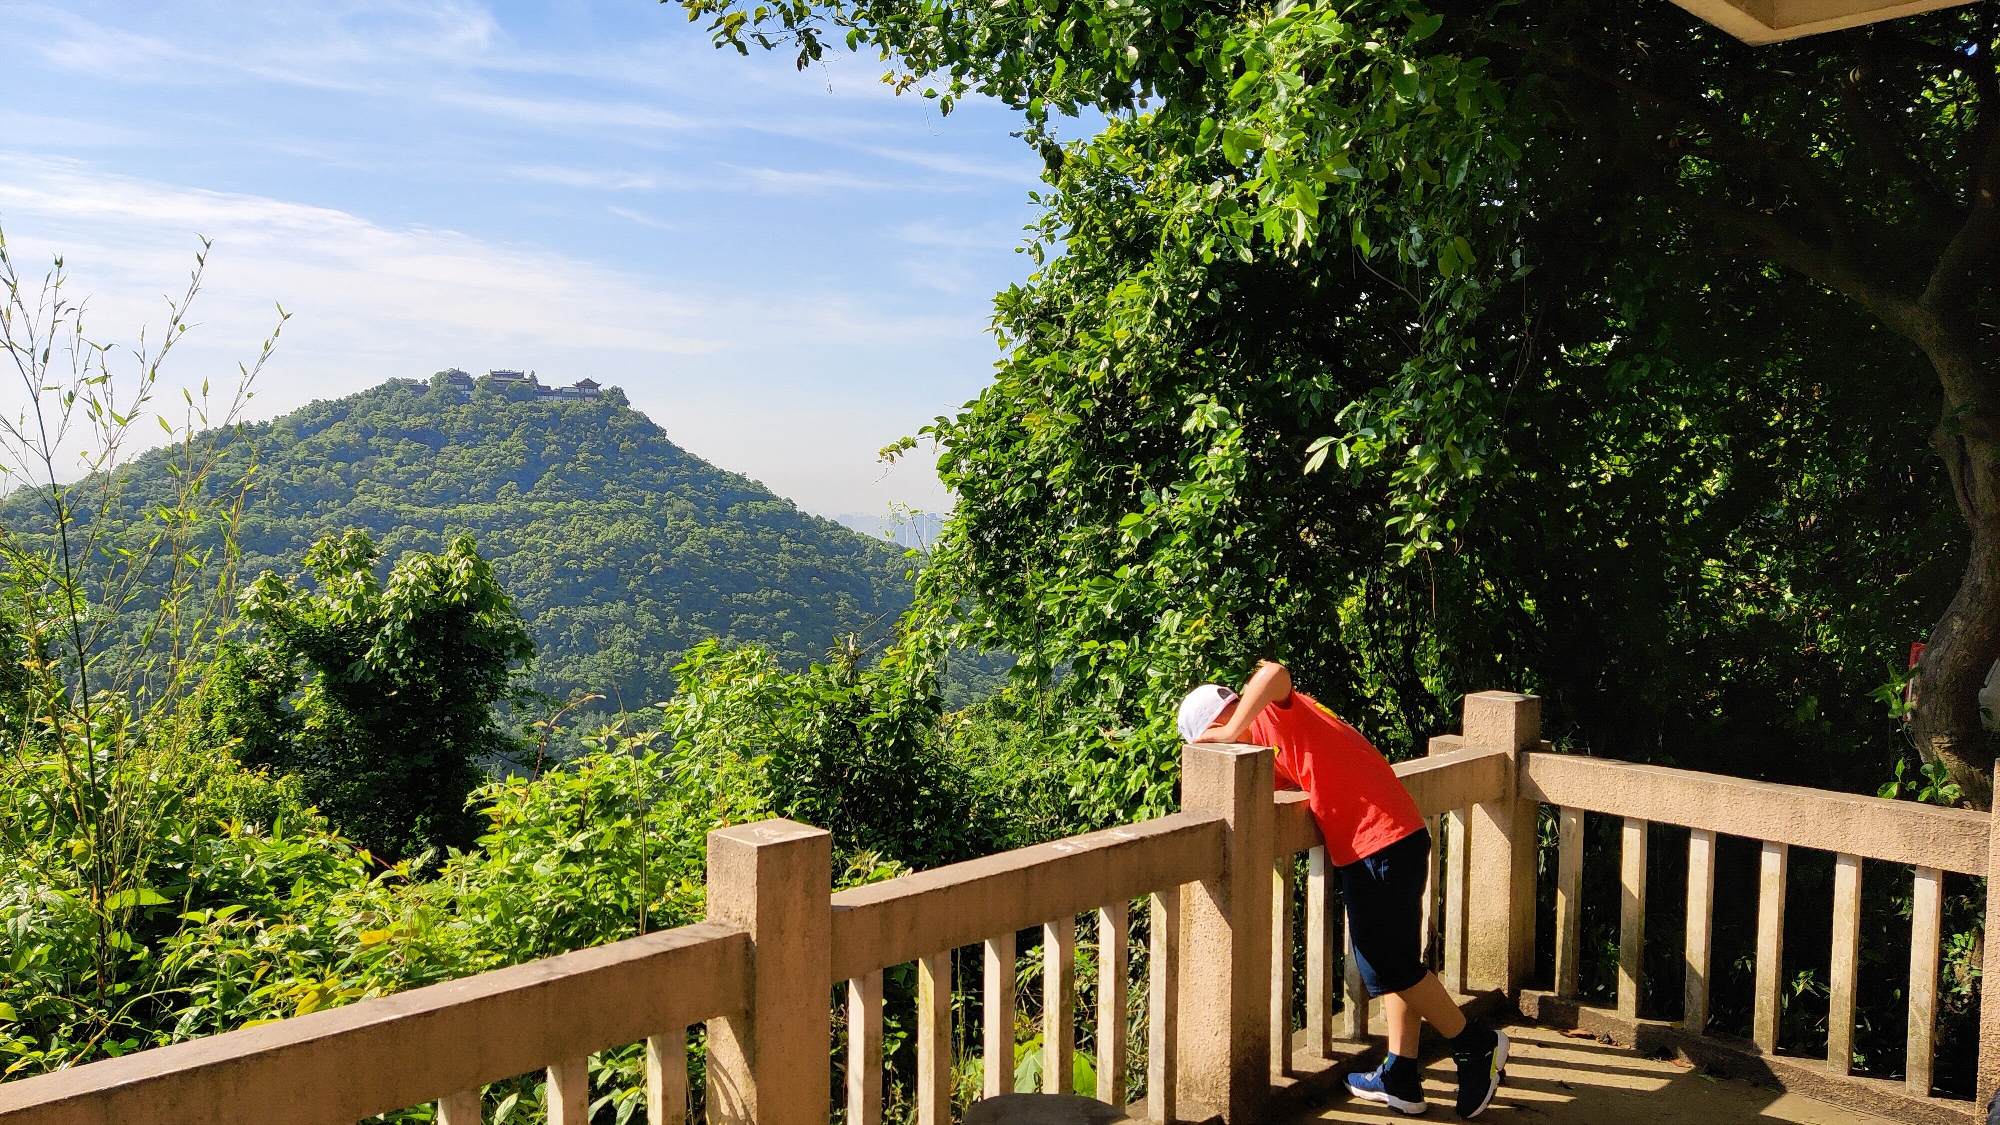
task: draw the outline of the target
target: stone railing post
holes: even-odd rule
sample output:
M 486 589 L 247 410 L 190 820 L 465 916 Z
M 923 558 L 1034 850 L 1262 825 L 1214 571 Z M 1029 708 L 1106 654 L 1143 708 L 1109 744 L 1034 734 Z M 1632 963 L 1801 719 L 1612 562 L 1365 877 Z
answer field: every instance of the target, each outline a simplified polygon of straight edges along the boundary
M 750 934 L 749 999 L 746 1011 L 708 1021 L 708 1108 L 716 1125 L 822 1125 L 829 1119 L 831 955 L 831 834 L 818 828 L 780 819 L 714 830 L 707 837 L 707 920 L 744 926 Z
M 1989 936 L 1985 942 L 1983 982 L 1980 1004 L 1980 1028 L 1975 1106 L 1983 1113 L 2000 1088 L 2000 938 Z M 2000 896 L 2000 860 L 2000 814 L 1989 819 L 1989 847 L 1986 923 L 1988 935 L 2000 935 Z
M 1225 860 L 1221 878 L 1184 888 L 1182 913 L 1177 1092 L 1183 1118 L 1214 1112 L 1229 1125 L 1247 1125 L 1256 1118 L 1269 1091 L 1272 897 L 1274 849 L 1273 753 L 1269 748 L 1204 743 L 1187 745 L 1183 752 L 1183 811 L 1219 815 L 1225 822 Z
M 1473 806 L 1468 846 L 1466 991 L 1499 991 L 1513 997 L 1528 982 L 1535 964 L 1535 906 L 1537 843 L 1537 803 L 1518 797 L 1521 751 L 1536 746 L 1540 738 L 1540 698 L 1498 690 L 1467 695 L 1464 700 L 1462 745 L 1465 750 L 1504 750 L 1512 760 L 1506 790 L 1499 799 Z

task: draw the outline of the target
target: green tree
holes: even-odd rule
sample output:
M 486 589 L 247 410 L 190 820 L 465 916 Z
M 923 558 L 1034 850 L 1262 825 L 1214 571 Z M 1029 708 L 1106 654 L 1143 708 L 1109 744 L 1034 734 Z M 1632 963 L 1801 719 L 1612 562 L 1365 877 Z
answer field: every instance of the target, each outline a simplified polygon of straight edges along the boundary
M 468 535 L 456 538 L 444 554 L 408 553 L 391 568 L 385 585 L 376 575 L 380 552 L 366 533 L 354 530 L 319 540 L 303 558 L 316 590 L 266 572 L 243 594 L 242 615 L 262 628 L 257 641 L 224 650 L 198 704 L 204 727 L 246 764 L 300 777 L 303 794 L 342 830 L 385 857 L 409 856 L 428 846 L 469 846 L 478 828 L 465 800 L 482 779 L 478 763 L 519 749 L 497 722 L 494 709 L 514 691 L 513 668 L 533 656 L 533 646 L 514 606 Z
M 838 866 L 869 853 L 916 867 L 931 867 L 992 852 L 1005 831 L 1002 810 L 989 799 L 993 788 L 968 756 L 943 736 L 941 701 L 931 666 L 898 647 L 874 660 L 851 639 L 821 662 L 795 673 L 782 668 L 768 651 L 752 646 L 729 649 L 712 642 L 695 647 L 676 671 L 682 687 L 662 708 L 661 728 L 670 733 L 678 788 L 711 795 L 721 824 L 746 818 L 741 802 L 829 830 L 836 840 Z
M 1735 593 L 1706 578 L 1750 561 L 1736 587 L 1798 659 L 1827 653 L 1823 634 L 1839 630 L 1844 700 L 1906 639 L 1930 633 L 1915 721 L 1916 744 L 1983 802 L 1992 751 L 1976 715 L 1975 689 L 2000 651 L 2000 467 L 1990 444 L 1996 247 L 2000 246 L 1992 5 L 1955 8 L 1870 29 L 1751 49 L 1665 5 L 690 3 L 721 43 L 794 46 L 816 56 L 831 32 L 890 58 L 900 86 L 949 100 L 978 90 L 1022 109 L 1052 171 L 1031 284 L 1001 297 L 1012 399 L 935 431 L 960 486 L 1010 502 L 1046 499 L 1053 519 L 1011 525 L 1044 543 L 1094 536 L 1102 549 L 1002 573 L 1003 534 L 974 509 L 961 510 L 987 561 L 939 568 L 961 618 L 1026 648 L 1095 597 L 1113 609 L 1148 594 L 1122 571 L 1164 527 L 1190 551 L 1153 611 L 1240 637 L 1245 623 L 1213 608 L 1250 584 L 1281 598 L 1441 606 L 1403 646 L 1446 662 L 1399 678 L 1439 700 L 1488 635 L 1453 620 L 1531 628 L 1625 611 L 1618 625 L 1665 643 L 1705 617 L 1727 624 Z M 1745 633 L 1695 629 L 1715 667 L 1739 677 L 1602 677 L 1589 658 L 1503 663 L 1558 697 L 1680 691 L 1680 706 L 1711 715 L 1714 693 L 1786 678 L 1727 655 Z M 1321 471 L 1287 488 L 1317 498 L 1380 532 L 1329 538 L 1323 525 L 1251 513 L 1240 487 L 1259 464 Z M 1518 581 L 1577 560 L 1568 519 L 1607 519 L 1607 547 L 1656 544 L 1674 557 L 1585 571 L 1582 590 Z M 1355 559 L 1344 596 L 1270 585 L 1285 557 L 1319 548 Z M 1088 106 L 1110 115 L 1107 127 L 1060 149 L 1048 135 L 1053 113 Z M 1796 566 L 1792 543 L 1823 544 L 1827 524 L 1847 528 L 1852 564 Z M 1285 324 L 1292 335 L 1209 348 L 1224 318 Z M 1124 476 L 1128 500 L 1063 510 L 1080 481 Z M 1711 477 L 1676 477 L 1651 455 L 1705 449 Z M 1099 635 L 1045 651 L 1086 666 L 1119 649 Z M 1824 696 L 1798 682 L 1782 710 L 1815 721 Z M 1880 487 L 1912 507 L 1863 517 Z M 1890 577 L 1890 589 L 1795 584 Z M 1242 423 L 1251 413 L 1283 420 L 1279 432 Z M 1786 450 L 1789 463 L 1724 450 Z

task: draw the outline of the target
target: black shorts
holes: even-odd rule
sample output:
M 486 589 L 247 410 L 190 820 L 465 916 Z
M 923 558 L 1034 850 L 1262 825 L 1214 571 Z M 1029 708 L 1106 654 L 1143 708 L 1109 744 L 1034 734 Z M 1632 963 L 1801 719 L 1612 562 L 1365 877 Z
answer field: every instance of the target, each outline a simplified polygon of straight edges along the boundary
M 1420 983 L 1429 970 L 1424 962 L 1421 937 L 1423 895 L 1428 881 L 1431 835 L 1426 827 L 1353 863 L 1338 867 L 1357 969 L 1370 997 L 1401 992 Z

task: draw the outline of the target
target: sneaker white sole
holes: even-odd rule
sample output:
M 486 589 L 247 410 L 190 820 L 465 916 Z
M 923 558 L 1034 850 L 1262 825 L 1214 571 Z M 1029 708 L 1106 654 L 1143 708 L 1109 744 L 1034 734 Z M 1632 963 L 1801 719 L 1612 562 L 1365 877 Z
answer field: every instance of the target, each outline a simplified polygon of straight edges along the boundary
M 1364 1090 L 1348 1085 L 1347 1089 L 1352 1096 L 1364 1100 L 1385 1105 L 1406 1115 L 1414 1116 L 1424 1114 L 1429 1106 L 1426 1101 L 1409 1101 L 1384 1092 L 1380 1092 Z
M 1493 1053 L 1487 1092 L 1477 1107 L 1471 1112 L 1462 1116 L 1467 1120 L 1476 1117 L 1488 1108 L 1500 1087 L 1509 1050 L 1509 1039 L 1504 1033 L 1496 1030 L 1497 1043 Z

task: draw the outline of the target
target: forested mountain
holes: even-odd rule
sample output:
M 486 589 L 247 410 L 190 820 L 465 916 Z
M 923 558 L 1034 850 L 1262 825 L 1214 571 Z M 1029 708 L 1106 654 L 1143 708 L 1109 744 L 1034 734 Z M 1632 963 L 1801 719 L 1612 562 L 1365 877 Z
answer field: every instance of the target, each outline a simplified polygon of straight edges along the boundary
M 608 709 L 642 706 L 671 694 L 671 670 L 686 650 L 707 638 L 764 645 L 790 666 L 821 658 L 839 635 L 878 635 L 908 604 L 907 562 L 896 547 L 808 514 L 749 478 L 720 469 L 678 447 L 614 388 L 595 401 L 536 402 L 530 390 L 501 391 L 482 380 L 469 397 L 447 384 L 394 380 L 346 398 L 317 402 L 269 422 L 248 426 L 231 442 L 214 480 L 233 481 L 252 469 L 239 539 L 243 582 L 266 570 L 293 576 L 306 550 L 322 535 L 360 527 L 381 546 L 383 571 L 406 551 L 442 551 L 454 534 L 471 533 L 530 627 L 537 651 L 529 682 L 554 697 L 602 693 Z M 138 458 L 126 471 L 118 507 L 131 513 L 162 502 L 172 488 L 167 457 L 157 453 Z M 4 516 L 28 518 L 17 495 Z

